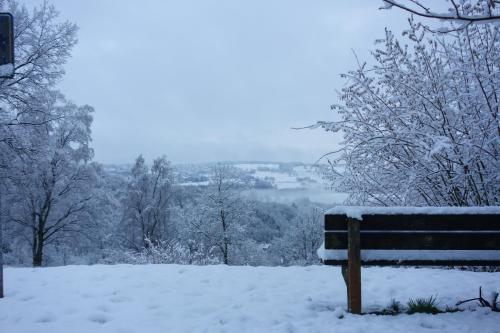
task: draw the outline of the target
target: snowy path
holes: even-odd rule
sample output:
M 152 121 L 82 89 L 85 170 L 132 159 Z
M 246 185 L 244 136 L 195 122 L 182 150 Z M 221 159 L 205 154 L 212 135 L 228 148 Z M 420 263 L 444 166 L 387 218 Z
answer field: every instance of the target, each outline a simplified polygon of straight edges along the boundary
M 158 265 L 134 266 L 129 265 L 99 266 L 72 266 L 36 269 L 26 268 L 6 268 L 6 298 L 0 300 L 0 333 L 35 333 L 155 332 L 389 332 L 500 332 L 500 314 L 479 309 L 441 315 L 358 316 L 346 314 L 340 319 L 346 301 L 345 289 L 339 268 L 318 266 L 289 268 Z M 476 297 L 479 284 L 487 291 L 500 290 L 500 273 L 479 273 L 450 270 L 386 268 L 363 268 L 364 310 L 385 306 L 394 298 L 404 303 L 410 298 L 437 295 L 440 306 L 454 305 L 457 300 Z

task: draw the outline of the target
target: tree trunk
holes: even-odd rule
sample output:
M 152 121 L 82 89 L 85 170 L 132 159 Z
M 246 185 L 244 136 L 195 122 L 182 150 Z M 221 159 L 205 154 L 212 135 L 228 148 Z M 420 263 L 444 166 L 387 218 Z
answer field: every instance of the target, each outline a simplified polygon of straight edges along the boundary
M 33 267 L 38 267 L 42 266 L 43 256 L 43 244 L 44 246 L 43 231 L 42 233 L 39 229 L 34 232 L 33 247 Z
M 223 237 L 223 260 L 224 264 L 228 265 L 229 262 L 228 257 L 228 245 L 229 241 L 227 233 L 227 228 L 224 209 L 220 211 L 220 216 L 222 225 Z
M 42 266 L 42 260 L 43 256 L 42 249 L 40 246 L 35 252 L 33 256 L 33 267 L 38 267 Z
M 224 243 L 223 260 L 224 264 L 228 265 L 229 262 L 228 257 L 228 244 L 226 239 L 224 239 Z

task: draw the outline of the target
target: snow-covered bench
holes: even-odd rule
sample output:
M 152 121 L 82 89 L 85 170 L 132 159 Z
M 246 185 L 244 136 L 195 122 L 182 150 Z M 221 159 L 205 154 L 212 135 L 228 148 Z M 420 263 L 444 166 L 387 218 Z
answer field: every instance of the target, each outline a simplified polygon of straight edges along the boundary
M 500 207 L 362 207 L 345 206 L 332 208 L 325 215 L 325 237 L 323 246 L 318 250 L 318 254 L 325 265 L 341 265 L 348 292 L 348 310 L 355 313 L 361 313 L 361 265 L 390 265 L 443 266 L 447 265 L 500 266 Z

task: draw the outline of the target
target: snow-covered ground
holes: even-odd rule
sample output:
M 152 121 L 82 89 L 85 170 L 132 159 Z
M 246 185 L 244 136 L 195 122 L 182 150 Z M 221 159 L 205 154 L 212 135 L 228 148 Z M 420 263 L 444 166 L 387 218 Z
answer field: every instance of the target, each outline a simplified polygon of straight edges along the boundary
M 313 266 L 309 267 L 252 267 L 149 265 L 142 266 L 124 265 L 71 266 L 35 269 L 27 268 L 7 268 L 5 272 L 6 297 L 0 300 L 0 333 L 66 333 L 115 332 L 119 333 L 168 332 L 410 332 L 500 332 L 500 314 L 472 305 L 463 312 L 434 315 L 423 314 L 390 316 L 365 315 L 361 316 L 343 313 L 346 303 L 345 287 L 338 267 Z M 410 298 L 436 296 L 441 307 L 452 306 L 459 300 L 476 297 L 479 285 L 487 292 L 500 289 L 500 273 L 481 273 L 452 270 L 387 268 L 363 268 L 363 311 L 383 308 L 393 298 L 404 303 Z

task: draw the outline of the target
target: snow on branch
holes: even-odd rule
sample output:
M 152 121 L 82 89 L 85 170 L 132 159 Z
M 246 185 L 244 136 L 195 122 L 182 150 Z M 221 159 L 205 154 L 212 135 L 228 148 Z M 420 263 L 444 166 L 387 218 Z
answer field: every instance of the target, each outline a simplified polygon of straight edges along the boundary
M 474 3 L 470 1 L 462 1 L 458 4 L 457 1 L 451 0 L 452 7 L 448 11 L 447 13 L 437 12 L 426 6 L 421 1 L 415 0 L 402 1 L 394 0 L 383 0 L 384 5 L 379 8 L 382 9 L 391 9 L 392 7 L 396 7 L 412 14 L 427 18 L 458 22 L 463 23 L 487 23 L 500 20 L 500 1 L 496 0 L 480 0 Z

